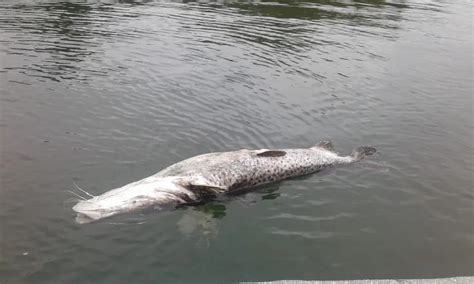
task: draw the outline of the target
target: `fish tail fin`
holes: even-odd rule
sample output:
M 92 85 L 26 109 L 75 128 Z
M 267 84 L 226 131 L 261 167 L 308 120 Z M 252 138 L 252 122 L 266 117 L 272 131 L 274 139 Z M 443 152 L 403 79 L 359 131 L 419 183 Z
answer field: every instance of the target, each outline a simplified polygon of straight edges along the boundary
M 356 148 L 352 151 L 351 156 L 352 157 L 354 161 L 358 161 L 368 156 L 372 155 L 376 152 L 376 148 L 371 146 L 361 146 Z

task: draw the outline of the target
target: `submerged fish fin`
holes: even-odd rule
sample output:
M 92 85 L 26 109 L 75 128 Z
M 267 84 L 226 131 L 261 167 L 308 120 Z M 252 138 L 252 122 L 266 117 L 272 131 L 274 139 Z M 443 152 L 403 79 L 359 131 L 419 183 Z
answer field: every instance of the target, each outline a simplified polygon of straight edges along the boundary
M 315 145 L 314 147 L 322 148 L 323 149 L 333 152 L 335 152 L 335 149 L 332 142 L 330 140 L 326 139 L 324 140 L 322 140 Z
M 376 148 L 371 146 L 361 146 L 354 149 L 351 154 L 351 157 L 356 161 L 360 160 L 375 153 L 376 152 Z
M 265 150 L 265 151 L 257 153 L 257 156 L 260 157 L 279 157 L 287 155 L 285 151 L 277 150 Z

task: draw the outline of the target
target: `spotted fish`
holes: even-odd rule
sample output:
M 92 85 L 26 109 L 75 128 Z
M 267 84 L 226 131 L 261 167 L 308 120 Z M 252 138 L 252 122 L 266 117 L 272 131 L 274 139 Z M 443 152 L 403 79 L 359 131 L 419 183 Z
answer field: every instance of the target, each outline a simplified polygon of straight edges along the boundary
M 156 174 L 141 180 L 109 191 L 99 196 L 93 196 L 86 192 L 92 198 L 79 201 L 73 208 L 77 215 L 76 220 L 80 223 L 85 223 L 119 214 L 147 208 L 172 208 L 182 204 L 190 204 L 202 202 L 214 199 L 217 195 L 231 193 L 236 191 L 290 178 L 317 172 L 328 167 L 353 163 L 376 152 L 376 148 L 369 146 L 362 146 L 354 149 L 350 156 L 340 156 L 335 152 L 331 141 L 322 141 L 313 147 L 301 149 L 271 149 L 249 150 L 245 149 L 229 152 L 219 152 L 200 155 L 179 162 L 164 169 Z

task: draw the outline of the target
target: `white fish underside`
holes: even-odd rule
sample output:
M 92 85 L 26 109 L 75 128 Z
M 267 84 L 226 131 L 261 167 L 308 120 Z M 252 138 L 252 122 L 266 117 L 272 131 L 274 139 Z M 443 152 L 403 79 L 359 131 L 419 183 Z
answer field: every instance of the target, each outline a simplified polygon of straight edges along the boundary
M 77 222 L 84 223 L 114 215 L 151 207 L 159 208 L 172 207 L 182 204 L 201 202 L 214 198 L 218 194 L 226 193 L 316 172 L 330 166 L 351 163 L 375 152 L 375 148 L 368 146 L 356 148 L 350 156 L 340 156 L 334 152 L 330 142 L 324 141 L 313 147 L 305 149 L 253 150 L 242 149 L 238 151 L 210 153 L 193 157 L 170 166 L 152 176 L 110 191 L 90 199 L 81 201 L 72 208 L 78 213 Z

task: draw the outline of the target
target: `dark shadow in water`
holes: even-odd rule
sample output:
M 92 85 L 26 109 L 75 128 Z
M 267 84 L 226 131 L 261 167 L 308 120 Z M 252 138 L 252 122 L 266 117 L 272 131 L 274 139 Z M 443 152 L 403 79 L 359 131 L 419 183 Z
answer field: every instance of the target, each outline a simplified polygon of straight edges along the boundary
M 284 1 L 265 1 L 245 2 L 233 3 L 228 6 L 239 8 L 243 14 L 254 15 L 278 18 L 317 20 L 323 19 L 334 20 L 345 20 L 356 21 L 361 25 L 378 25 L 378 20 L 386 18 L 382 13 L 376 13 L 364 14 L 364 11 L 371 8 L 384 9 L 394 8 L 401 9 L 408 8 L 404 1 L 400 1 L 393 3 L 389 3 L 383 0 L 377 1 L 326 1 L 322 0 L 314 1 L 298 1 L 292 0 Z M 393 19 L 393 13 L 390 12 L 391 20 L 401 20 L 396 15 Z
M 176 5 L 175 15 L 160 14 L 159 17 L 171 17 L 177 20 L 177 25 L 184 33 L 166 35 L 172 43 L 174 37 L 187 35 L 189 43 L 192 47 L 194 41 L 199 41 L 208 47 L 219 41 L 223 44 L 230 44 L 234 41 L 252 45 L 252 49 L 259 53 L 259 47 L 268 48 L 265 52 L 293 53 L 313 49 L 318 45 L 339 45 L 338 41 L 329 41 L 323 37 L 314 36 L 318 31 L 318 25 L 332 25 L 332 21 L 341 22 L 350 26 L 379 27 L 390 30 L 399 28 L 396 22 L 402 20 L 401 11 L 408 7 L 404 1 L 330 1 L 326 0 L 308 1 L 281 0 L 276 2 L 258 1 L 212 1 L 206 2 L 184 1 L 188 5 Z M 2 71 L 15 71 L 21 74 L 58 81 L 71 79 L 85 81 L 96 76 L 108 76 L 110 72 L 119 70 L 121 66 L 106 66 L 99 64 L 95 67 L 86 67 L 79 64 L 84 61 L 102 62 L 101 54 L 105 52 L 103 45 L 108 41 L 117 41 L 143 39 L 150 36 L 146 27 L 124 31 L 116 26 L 124 22 L 148 15 L 144 10 L 136 11 L 129 5 L 147 5 L 159 7 L 170 4 L 161 2 L 120 0 L 110 4 L 75 1 L 28 2 L 31 4 L 15 4 L 14 0 L 0 6 L 4 13 L 10 13 L 9 17 L 0 17 L 1 29 L 14 35 L 15 39 L 6 38 L 6 53 L 33 58 L 29 64 L 4 66 Z M 214 35 L 212 43 L 192 36 L 195 31 Z M 212 14 L 219 14 L 225 17 L 236 17 L 235 13 L 252 17 L 238 17 L 231 21 L 214 20 Z M 205 12 L 208 18 L 190 17 L 181 17 L 187 12 Z M 281 19 L 298 19 L 304 22 L 281 21 Z M 277 64 L 268 57 L 267 64 Z M 310 75 L 317 79 L 317 74 Z M 375 32 L 374 36 L 381 36 Z M 184 11 L 183 15 L 178 10 Z
M 324 39 L 314 39 L 310 37 L 318 33 L 317 25 L 332 25 L 338 21 L 351 26 L 372 27 L 378 27 L 390 30 L 399 28 L 397 22 L 403 20 L 402 11 L 409 7 L 404 0 L 387 1 L 383 0 L 347 1 L 336 1 L 322 0 L 302 1 L 290 0 L 268 1 L 253 0 L 249 1 L 199 1 L 199 6 L 209 6 L 218 8 L 222 6 L 236 8 L 237 13 L 247 16 L 255 16 L 250 18 L 246 17 L 238 20 L 226 27 L 226 23 L 208 21 L 195 24 L 218 30 L 228 29 L 228 35 L 243 41 L 260 44 L 286 51 L 296 51 L 302 48 L 327 43 Z M 280 19 L 287 19 L 304 20 L 304 22 L 282 21 Z M 182 2 L 193 4 L 197 2 L 191 0 Z M 196 27 L 190 26 L 188 30 L 192 30 Z M 338 45 L 337 41 L 329 44 Z M 192 4 L 189 9 L 196 8 Z

